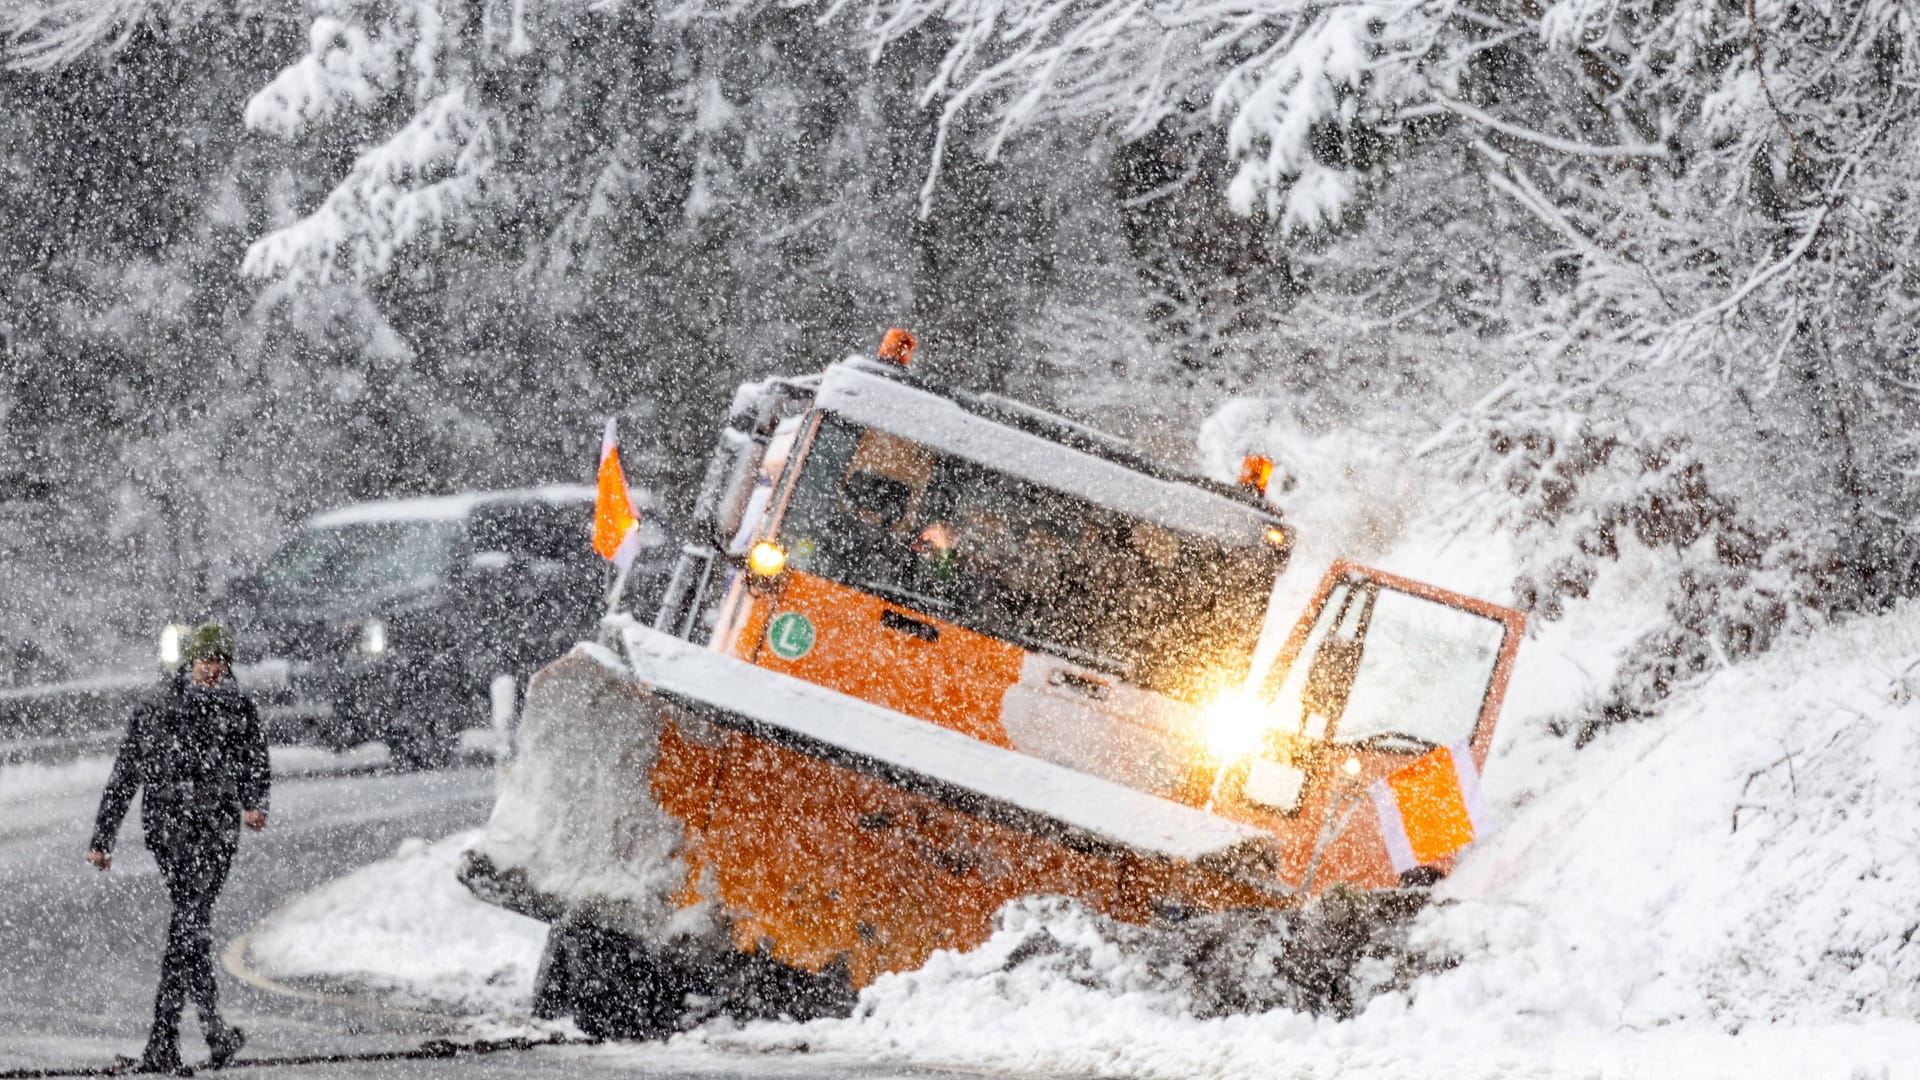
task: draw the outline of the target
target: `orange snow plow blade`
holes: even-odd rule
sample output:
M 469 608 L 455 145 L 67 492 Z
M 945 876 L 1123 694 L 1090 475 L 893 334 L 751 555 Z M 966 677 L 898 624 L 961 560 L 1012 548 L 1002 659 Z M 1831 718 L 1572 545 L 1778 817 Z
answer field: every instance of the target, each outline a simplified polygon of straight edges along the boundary
M 1262 830 L 1038 760 L 854 698 L 767 671 L 645 628 L 625 629 L 631 678 L 578 650 L 542 673 L 528 694 L 522 744 L 485 845 L 468 867 L 468 883 L 504 905 L 551 920 L 586 898 L 575 887 L 604 888 L 589 904 L 641 939 L 657 939 L 677 909 L 720 913 L 733 945 L 811 972 L 842 967 L 857 988 L 886 972 L 918 967 L 935 948 L 969 948 L 987 937 L 993 912 L 1009 900 L 1039 892 L 1073 896 L 1122 918 L 1143 922 L 1170 903 L 1203 910 L 1284 902 L 1288 891 L 1270 878 L 1278 857 L 1273 838 Z M 540 763 L 571 762 L 563 774 Z M 593 884 L 578 871 L 598 867 Z

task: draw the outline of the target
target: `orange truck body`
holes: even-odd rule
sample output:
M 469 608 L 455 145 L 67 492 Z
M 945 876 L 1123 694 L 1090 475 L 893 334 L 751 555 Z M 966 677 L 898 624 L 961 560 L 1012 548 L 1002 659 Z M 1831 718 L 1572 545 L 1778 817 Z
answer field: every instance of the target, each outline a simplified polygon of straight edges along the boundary
M 1247 546 L 1255 572 L 1230 592 L 1186 607 L 1246 623 L 1232 648 L 1216 648 L 1211 636 L 1140 658 L 1134 669 L 1159 664 L 1151 694 L 1072 649 L 995 632 L 996 625 L 1033 625 L 1046 614 L 994 621 L 896 589 L 866 588 L 795 535 L 795 493 L 810 483 L 834 494 L 856 533 L 863 517 L 884 546 L 891 527 L 913 551 L 914 572 L 967 573 L 965 523 L 926 525 L 938 461 L 903 420 L 893 433 L 855 426 L 823 482 L 808 471 L 830 408 L 805 398 L 756 465 L 760 492 L 734 532 L 730 579 L 706 608 L 707 641 L 690 643 L 642 627 L 628 632 L 660 655 L 630 678 L 659 730 L 645 793 L 681 830 L 673 848 L 685 871 L 673 905 L 719 909 L 734 948 L 862 987 L 883 973 L 918 968 L 937 949 L 968 949 L 987 939 L 995 911 L 1019 896 L 1057 893 L 1127 922 L 1243 907 L 1290 905 L 1337 882 L 1368 889 L 1400 886 L 1368 789 L 1441 745 L 1465 746 L 1483 770 L 1524 623 L 1519 612 L 1350 563 L 1334 564 L 1264 672 L 1247 666 L 1274 581 L 1290 533 L 1260 497 L 1243 496 L 1244 517 L 1277 552 Z M 1067 792 L 1063 814 L 863 748 L 825 726 L 797 728 L 776 708 L 755 710 L 747 683 L 858 712 L 883 732 L 902 732 L 979 757 L 975 778 L 1007 775 L 1049 758 L 1031 784 Z M 1126 517 L 1075 533 L 1125 548 L 1125 566 L 1166 567 L 1169 590 L 1204 588 L 1174 545 L 1177 520 L 1121 486 L 1113 501 L 1146 508 L 1145 525 Z M 1200 853 L 1075 824 L 1070 804 L 1112 800 L 1241 839 Z M 1110 760 L 1060 726 L 1078 716 L 1139 742 Z M 1210 715 L 1255 715 L 1243 747 L 1230 753 L 1207 744 Z M 756 575 L 741 555 L 750 542 L 782 545 L 777 573 Z M 1061 454 L 1066 476 L 1088 452 L 1072 431 L 1031 452 Z M 922 386 L 873 389 L 888 374 L 867 363 L 857 373 L 864 393 L 940 395 Z M 1102 573 L 1110 551 L 1090 538 L 1074 556 L 1082 576 Z M 1018 559 L 1057 558 L 1048 537 L 1031 532 L 1011 548 Z M 1235 494 L 1176 477 L 1158 482 L 1217 503 Z M 1404 719 L 1429 695 L 1451 712 L 1445 723 Z M 1237 675 L 1225 685 L 1213 668 L 1186 678 L 1179 666 L 1205 667 L 1218 655 Z M 1161 718 L 1143 726 L 1124 714 L 1135 700 Z M 1113 641 L 1153 630 L 1145 626 L 1100 629 Z M 1126 617 L 1152 622 L 1152 593 Z M 834 524 L 817 532 L 821 547 L 836 543 Z M 567 679 L 569 659 L 541 677 Z M 1083 483 L 1088 504 L 1106 488 Z
M 1415 759 L 1407 754 L 1355 747 L 1356 772 L 1324 767 L 1310 777 L 1299 809 L 1285 813 L 1213 794 L 1213 768 L 1198 770 L 1206 780 L 1156 793 L 1247 823 L 1272 833 L 1275 859 L 1255 873 L 1158 860 L 1131 852 L 1078 850 L 1065 840 L 977 816 L 849 765 L 823 761 L 747 732 L 733 732 L 718 750 L 675 739 L 664 746 L 652 778 L 655 796 L 679 808 L 687 826 L 688 905 L 702 898 L 691 883 L 710 875 L 731 918 L 736 948 L 765 950 L 784 963 L 815 973 L 842 964 L 857 988 L 884 972 L 917 969 L 935 949 L 976 947 L 990 934 L 992 914 L 1009 900 L 1036 894 L 1066 895 L 1125 922 L 1147 923 L 1158 913 L 1288 905 L 1333 883 L 1380 889 L 1397 885 L 1372 804 L 1357 794 Z M 1020 676 L 1020 649 L 836 584 L 794 573 L 778 593 L 740 593 L 732 633 L 718 647 L 739 659 L 1004 746 L 1011 745 L 999 722 L 999 701 Z M 1477 767 L 1484 767 L 1522 624 L 1519 613 L 1401 578 L 1339 562 L 1328 572 L 1307 612 L 1317 612 L 1336 583 L 1352 572 L 1493 619 L 1509 629 L 1469 743 Z M 807 613 L 824 643 L 792 662 L 766 648 L 767 624 L 782 610 Z M 881 629 L 880 616 L 888 610 L 937 627 L 937 641 Z M 1275 666 L 1295 664 L 1313 621 L 1303 618 Z M 1350 815 L 1339 835 L 1323 843 L 1327 822 L 1344 812 Z

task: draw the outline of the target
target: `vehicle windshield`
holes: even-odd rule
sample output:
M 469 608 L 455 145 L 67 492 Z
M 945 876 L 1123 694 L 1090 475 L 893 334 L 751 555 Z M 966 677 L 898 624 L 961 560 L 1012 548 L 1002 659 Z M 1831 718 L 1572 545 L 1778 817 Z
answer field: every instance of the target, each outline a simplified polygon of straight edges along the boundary
M 458 522 L 442 520 L 391 520 L 306 529 L 280 553 L 261 577 L 267 594 L 303 599 L 334 601 L 358 598 L 431 582 L 444 574 L 461 529 Z
M 1191 700 L 1245 674 L 1282 556 L 1258 534 L 1240 546 L 1159 526 L 876 430 L 866 430 L 827 414 L 805 458 L 779 531 L 793 569 L 846 584 L 993 637 L 1115 674 L 1138 686 Z

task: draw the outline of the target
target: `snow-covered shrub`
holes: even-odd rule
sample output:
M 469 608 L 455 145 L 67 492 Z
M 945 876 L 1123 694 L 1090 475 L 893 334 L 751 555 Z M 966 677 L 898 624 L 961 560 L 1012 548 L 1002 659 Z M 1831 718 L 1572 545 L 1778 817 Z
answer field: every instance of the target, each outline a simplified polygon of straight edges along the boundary
M 1714 490 L 1692 444 L 1683 437 L 1646 438 L 1624 422 L 1535 416 L 1531 425 L 1517 418 L 1490 426 L 1481 449 L 1458 465 L 1462 477 L 1485 478 L 1506 496 L 1499 524 L 1517 538 L 1523 557 L 1514 593 L 1517 606 L 1546 621 L 1560 618 L 1568 601 L 1587 597 L 1605 561 L 1618 559 L 1626 542 L 1667 553 L 1666 623 L 1646 633 L 1622 658 L 1610 692 L 1584 715 L 1562 721 L 1586 740 L 1600 723 L 1648 715 L 1680 684 L 1715 667 L 1764 652 L 1785 633 L 1810 626 L 1835 608 L 1834 599 L 1817 593 L 1809 567 L 1816 556 L 1802 536 L 1757 524 L 1742 514 L 1736 502 Z
M 1419 974 L 1446 969 L 1453 961 L 1443 948 L 1421 953 L 1408 948 L 1410 926 L 1428 901 L 1425 890 L 1365 892 L 1337 888 L 1290 909 L 1193 915 L 1146 927 L 1116 921 L 1067 898 L 1042 896 L 1013 901 L 996 914 L 992 941 L 971 954 L 938 953 L 924 971 L 887 977 L 860 1000 L 856 1020 L 897 1005 L 905 984 L 977 981 L 988 995 L 1012 999 L 1045 985 L 1066 983 L 1117 997 L 1139 995 L 1175 1013 L 1203 1018 L 1284 1011 L 1349 1019 L 1381 992 L 1405 988 Z

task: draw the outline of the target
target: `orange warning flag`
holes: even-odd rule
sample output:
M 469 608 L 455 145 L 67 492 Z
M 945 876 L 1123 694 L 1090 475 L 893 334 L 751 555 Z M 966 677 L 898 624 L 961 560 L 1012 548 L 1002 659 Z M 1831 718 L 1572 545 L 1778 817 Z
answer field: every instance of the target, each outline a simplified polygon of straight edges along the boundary
M 1442 860 L 1458 851 L 1483 831 L 1486 818 L 1481 803 L 1478 772 L 1468 742 L 1437 748 L 1411 764 L 1370 785 L 1369 792 L 1392 865 L 1398 873 Z
M 639 520 L 632 504 L 617 449 L 615 419 L 609 418 L 606 424 L 599 464 L 593 540 L 594 550 L 623 570 L 629 567 L 638 550 Z

